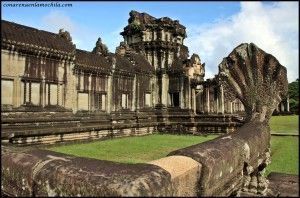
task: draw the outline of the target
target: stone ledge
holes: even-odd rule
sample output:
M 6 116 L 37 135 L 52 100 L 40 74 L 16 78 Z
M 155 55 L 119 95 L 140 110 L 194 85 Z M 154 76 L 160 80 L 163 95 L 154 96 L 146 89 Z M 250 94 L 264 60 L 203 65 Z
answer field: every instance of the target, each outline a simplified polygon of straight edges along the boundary
M 202 165 L 200 185 L 198 195 L 205 196 L 212 196 L 214 195 L 227 196 L 239 189 L 242 182 L 245 165 L 251 166 L 255 169 L 266 160 L 265 152 L 269 147 L 270 136 L 267 127 L 258 123 L 248 123 L 243 126 L 235 133 L 221 136 L 215 139 L 171 152 L 168 156 L 179 155 L 190 157 Z
M 299 197 L 299 175 L 286 174 L 282 173 L 272 172 L 268 175 L 269 183 L 270 181 L 269 187 L 273 192 L 274 193 L 278 194 L 279 197 Z
M 197 196 L 197 188 L 198 180 L 200 177 L 201 168 L 201 164 L 200 164 L 191 158 L 183 156 L 169 156 L 153 161 L 147 163 L 151 164 L 156 165 L 162 168 L 170 173 L 171 177 L 172 185 L 174 190 L 174 194 L 176 194 L 176 196 Z
M 39 197 L 50 196 L 171 196 L 172 192 L 171 177 L 169 173 L 163 169 L 155 165 L 149 164 L 125 164 L 114 162 L 77 157 L 39 149 L 31 150 L 24 152 L 20 149 L 2 146 L 2 178 L 2 191 L 6 194 L 16 196 L 35 196 Z

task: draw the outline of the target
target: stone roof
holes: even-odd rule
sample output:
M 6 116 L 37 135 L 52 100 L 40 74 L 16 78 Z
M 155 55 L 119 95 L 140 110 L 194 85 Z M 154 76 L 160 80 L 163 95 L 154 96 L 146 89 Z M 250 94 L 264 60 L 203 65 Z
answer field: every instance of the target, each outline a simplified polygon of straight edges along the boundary
M 136 71 L 141 72 L 151 73 L 155 71 L 154 65 L 153 67 L 145 58 L 142 54 L 135 53 L 131 53 L 126 56 L 129 57 L 130 60 L 134 61 L 136 67 Z
M 123 32 L 121 32 L 121 35 L 128 35 L 137 33 L 142 31 L 148 28 L 153 29 L 161 29 L 166 28 L 172 30 L 174 34 L 178 34 L 183 36 L 186 37 L 186 35 L 185 26 L 181 25 L 178 20 L 173 20 L 167 17 L 157 18 L 154 17 L 146 13 L 140 13 L 136 11 L 132 11 L 129 13 L 130 17 L 128 23 L 129 25 L 125 27 Z
M 102 72 L 106 73 L 110 72 L 115 64 L 115 69 L 124 72 L 134 73 L 139 72 L 150 73 L 155 70 L 152 65 L 146 60 L 144 56 L 135 52 L 125 53 L 127 55 L 123 56 L 116 54 L 110 53 L 103 48 L 104 44 L 98 39 L 96 47 L 92 52 L 76 49 L 71 40 L 71 38 L 68 32 L 62 30 L 57 34 L 41 30 L 7 21 L 2 20 L 1 27 L 2 25 L 2 40 L 5 45 L 15 48 L 23 49 L 32 52 L 42 51 L 48 53 L 52 53 L 75 56 L 75 62 L 77 70 L 82 70 L 94 72 Z M 98 49 L 101 43 L 102 51 Z
M 135 66 L 135 70 L 138 72 L 149 73 L 153 73 L 155 70 L 154 66 L 151 65 L 147 60 L 143 54 L 139 53 L 133 49 L 128 45 L 124 42 L 120 42 L 120 44 L 116 49 L 116 54 L 121 56 L 122 57 L 126 58 Z
M 115 69 L 121 71 L 125 72 L 136 73 L 135 69 L 136 69 L 135 65 L 128 59 L 123 56 L 122 56 L 115 54 L 111 54 L 111 57 L 114 58 L 115 58 L 116 62 Z
M 77 67 L 78 65 L 81 69 L 86 70 L 92 70 L 107 71 L 111 70 L 112 66 L 112 62 L 110 58 L 111 57 L 106 57 L 102 55 L 97 54 L 92 52 L 84 51 L 85 50 L 76 49 L 76 56 L 75 63 Z
M 2 42 L 7 44 L 14 45 L 17 49 L 18 47 L 22 48 L 31 49 L 38 49 L 42 51 L 46 51 L 64 54 L 69 54 L 74 52 L 75 48 L 72 42 L 67 39 L 63 36 L 54 33 L 41 30 L 26 26 L 11 22 L 3 20 L 1 20 L 1 26 L 2 30 L 1 32 L 2 38 Z

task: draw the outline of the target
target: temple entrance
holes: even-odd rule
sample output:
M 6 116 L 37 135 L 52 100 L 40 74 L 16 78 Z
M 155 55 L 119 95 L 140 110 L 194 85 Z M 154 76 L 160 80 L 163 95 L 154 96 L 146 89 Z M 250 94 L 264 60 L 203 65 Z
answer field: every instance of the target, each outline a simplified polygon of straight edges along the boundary
M 179 92 L 174 92 L 176 93 L 170 93 L 170 98 L 172 108 L 173 107 L 179 107 Z

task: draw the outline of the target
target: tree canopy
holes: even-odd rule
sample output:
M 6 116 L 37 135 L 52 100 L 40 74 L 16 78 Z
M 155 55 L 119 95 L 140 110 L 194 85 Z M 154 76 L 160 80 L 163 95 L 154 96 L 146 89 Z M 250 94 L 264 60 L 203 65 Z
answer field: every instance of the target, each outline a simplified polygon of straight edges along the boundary
M 289 99 L 290 107 L 290 111 L 294 112 L 298 112 L 299 110 L 299 79 L 296 80 L 296 81 L 289 83 L 288 88 Z

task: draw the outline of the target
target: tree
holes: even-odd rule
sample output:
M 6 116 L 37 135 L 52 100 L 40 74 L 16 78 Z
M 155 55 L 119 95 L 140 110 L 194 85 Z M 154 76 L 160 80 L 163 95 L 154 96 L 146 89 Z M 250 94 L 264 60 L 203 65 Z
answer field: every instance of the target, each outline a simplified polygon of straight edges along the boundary
M 289 83 L 288 88 L 289 99 L 290 107 L 290 111 L 294 112 L 298 112 L 299 110 L 299 79 L 296 80 L 296 81 Z

